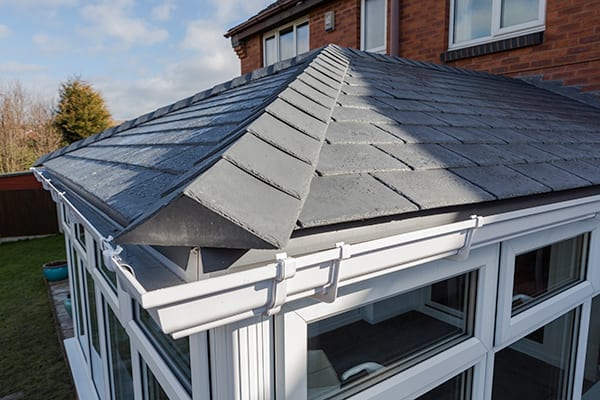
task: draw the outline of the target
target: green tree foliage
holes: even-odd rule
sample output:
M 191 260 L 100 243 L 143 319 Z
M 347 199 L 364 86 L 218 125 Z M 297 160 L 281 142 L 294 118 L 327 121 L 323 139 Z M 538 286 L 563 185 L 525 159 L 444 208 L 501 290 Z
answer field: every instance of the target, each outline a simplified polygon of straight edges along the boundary
M 59 91 L 59 103 L 56 111 L 55 120 L 55 125 L 67 143 L 71 143 L 107 129 L 111 124 L 111 116 L 100 93 L 94 90 L 90 84 L 78 78 L 72 78 L 61 84 Z

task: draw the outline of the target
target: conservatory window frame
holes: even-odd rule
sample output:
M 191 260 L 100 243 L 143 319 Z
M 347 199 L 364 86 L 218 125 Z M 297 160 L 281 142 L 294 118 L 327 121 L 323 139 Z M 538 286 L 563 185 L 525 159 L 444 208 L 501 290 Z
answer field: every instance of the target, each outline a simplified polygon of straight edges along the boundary
M 499 269 L 495 341 L 495 347 L 503 347 L 521 337 L 555 319 L 557 315 L 562 315 L 577 305 L 581 304 L 590 297 L 594 290 L 590 279 L 589 266 L 597 260 L 600 247 L 600 238 L 597 218 L 579 221 L 503 241 L 501 247 Z M 588 253 L 583 257 L 580 273 L 580 281 L 541 298 L 540 302 L 512 316 L 512 306 L 515 260 L 517 255 L 545 247 L 564 240 L 576 237 L 580 235 L 587 235 L 588 242 L 584 250 Z
M 448 50 L 460 49 L 487 43 L 491 43 L 505 39 L 523 36 L 532 33 L 545 31 L 546 7 L 546 0 L 539 0 L 537 19 L 530 21 L 502 28 L 501 26 L 502 10 L 502 0 L 492 0 L 490 27 L 490 35 L 484 37 L 467 40 L 456 43 L 454 38 L 455 34 L 456 17 L 455 12 L 456 0 L 450 0 L 448 38 Z
M 353 395 L 351 399 L 380 398 L 412 398 L 422 395 L 467 369 L 474 367 L 473 395 L 483 395 L 486 352 L 492 346 L 493 328 L 482 321 L 493 319 L 495 311 L 496 287 L 499 245 L 492 245 L 472 251 L 467 261 L 438 260 L 360 282 L 341 288 L 336 301 L 332 303 L 315 302 L 308 299 L 299 300 L 285 305 L 282 312 L 275 316 L 275 332 L 276 358 L 276 383 L 277 397 L 286 398 L 293 400 L 307 398 L 307 351 L 308 327 L 310 323 L 369 304 L 375 301 L 411 291 L 447 279 L 467 273 L 477 271 L 475 294 L 473 300 L 475 308 L 472 318 L 474 325 L 472 335 L 459 343 L 432 356 Z

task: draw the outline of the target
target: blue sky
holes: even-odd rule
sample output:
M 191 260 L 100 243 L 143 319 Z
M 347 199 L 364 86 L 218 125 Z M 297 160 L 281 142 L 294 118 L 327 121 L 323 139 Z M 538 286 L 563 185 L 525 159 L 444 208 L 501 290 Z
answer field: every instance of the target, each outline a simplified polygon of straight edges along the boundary
M 222 36 L 227 29 L 246 19 L 270 3 L 272 0 L 144 0 L 87 1 L 83 0 L 0 0 L 0 85 L 17 80 L 34 94 L 47 98 L 56 98 L 60 83 L 72 76 L 80 76 L 102 93 L 114 118 L 120 120 L 132 118 L 192 94 L 239 75 L 239 61 L 231 48 L 229 40 Z

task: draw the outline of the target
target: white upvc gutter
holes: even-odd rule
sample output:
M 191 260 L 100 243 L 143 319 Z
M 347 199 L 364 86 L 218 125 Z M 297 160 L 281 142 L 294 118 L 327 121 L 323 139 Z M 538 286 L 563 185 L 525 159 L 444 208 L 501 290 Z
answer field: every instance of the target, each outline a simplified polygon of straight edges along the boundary
M 289 257 L 284 253 L 279 254 L 274 262 L 258 267 L 151 291 L 146 291 L 136 278 L 132 269 L 118 255 L 118 251 L 108 252 L 111 263 L 118 272 L 119 282 L 138 302 L 154 316 L 164 332 L 178 338 L 212 328 L 263 314 L 270 315 L 277 313 L 285 303 L 308 297 L 321 301 L 330 302 L 335 300 L 338 288 L 384 274 L 443 258 L 464 259 L 468 256 L 471 247 L 479 247 L 517 236 L 580 220 L 595 218 L 600 209 L 600 195 L 583 198 L 485 217 L 473 216 L 468 220 L 353 244 L 338 243 L 334 248 L 298 257 Z M 83 224 L 108 247 L 109 238 L 102 237 L 99 233 L 47 179 L 34 169 L 46 188 L 57 192 L 60 199 L 77 214 Z

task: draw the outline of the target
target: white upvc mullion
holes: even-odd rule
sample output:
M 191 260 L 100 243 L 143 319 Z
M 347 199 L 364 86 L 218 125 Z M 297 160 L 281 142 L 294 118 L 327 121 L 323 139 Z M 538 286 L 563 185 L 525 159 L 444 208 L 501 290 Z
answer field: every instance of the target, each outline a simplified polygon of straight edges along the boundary
M 593 287 L 595 295 L 600 293 L 600 228 L 591 231 L 590 236 L 588 250 L 589 252 L 587 262 L 587 278 L 591 283 Z
M 307 328 L 306 321 L 294 311 L 289 311 L 275 315 L 275 365 L 276 387 L 276 399 L 281 400 L 305 400 L 307 397 Z
M 211 396 L 210 389 L 210 373 L 207 332 L 200 332 L 189 337 L 190 345 L 190 362 L 192 386 L 192 398 L 195 400 L 210 400 Z
M 133 355 L 135 352 L 139 353 L 143 361 L 152 372 L 164 391 L 171 400 L 191 400 L 190 396 L 173 373 L 170 368 L 149 340 L 148 340 L 136 321 L 132 320 L 127 325 L 126 330 L 130 340 Z M 134 375 L 141 377 L 142 370 Z M 140 364 L 138 361 L 136 364 Z
M 492 0 L 491 26 L 491 32 L 490 30 L 492 36 L 497 36 L 501 28 L 502 5 L 502 0 Z
M 580 305 L 587 299 L 591 297 L 592 289 L 590 282 L 583 282 L 573 287 L 557 294 L 544 302 L 522 312 L 506 321 L 498 322 L 497 332 L 495 348 L 497 349 L 505 347 L 519 340 L 523 337 L 539 328 L 556 319 L 558 315 L 562 315 Z
M 587 351 L 587 343 L 589 332 L 592 300 L 589 297 L 583 304 L 581 309 L 578 333 L 579 332 L 575 347 L 576 351 L 574 366 L 575 368 L 573 375 L 573 389 L 572 400 L 581 400 L 585 368 L 585 363 Z

